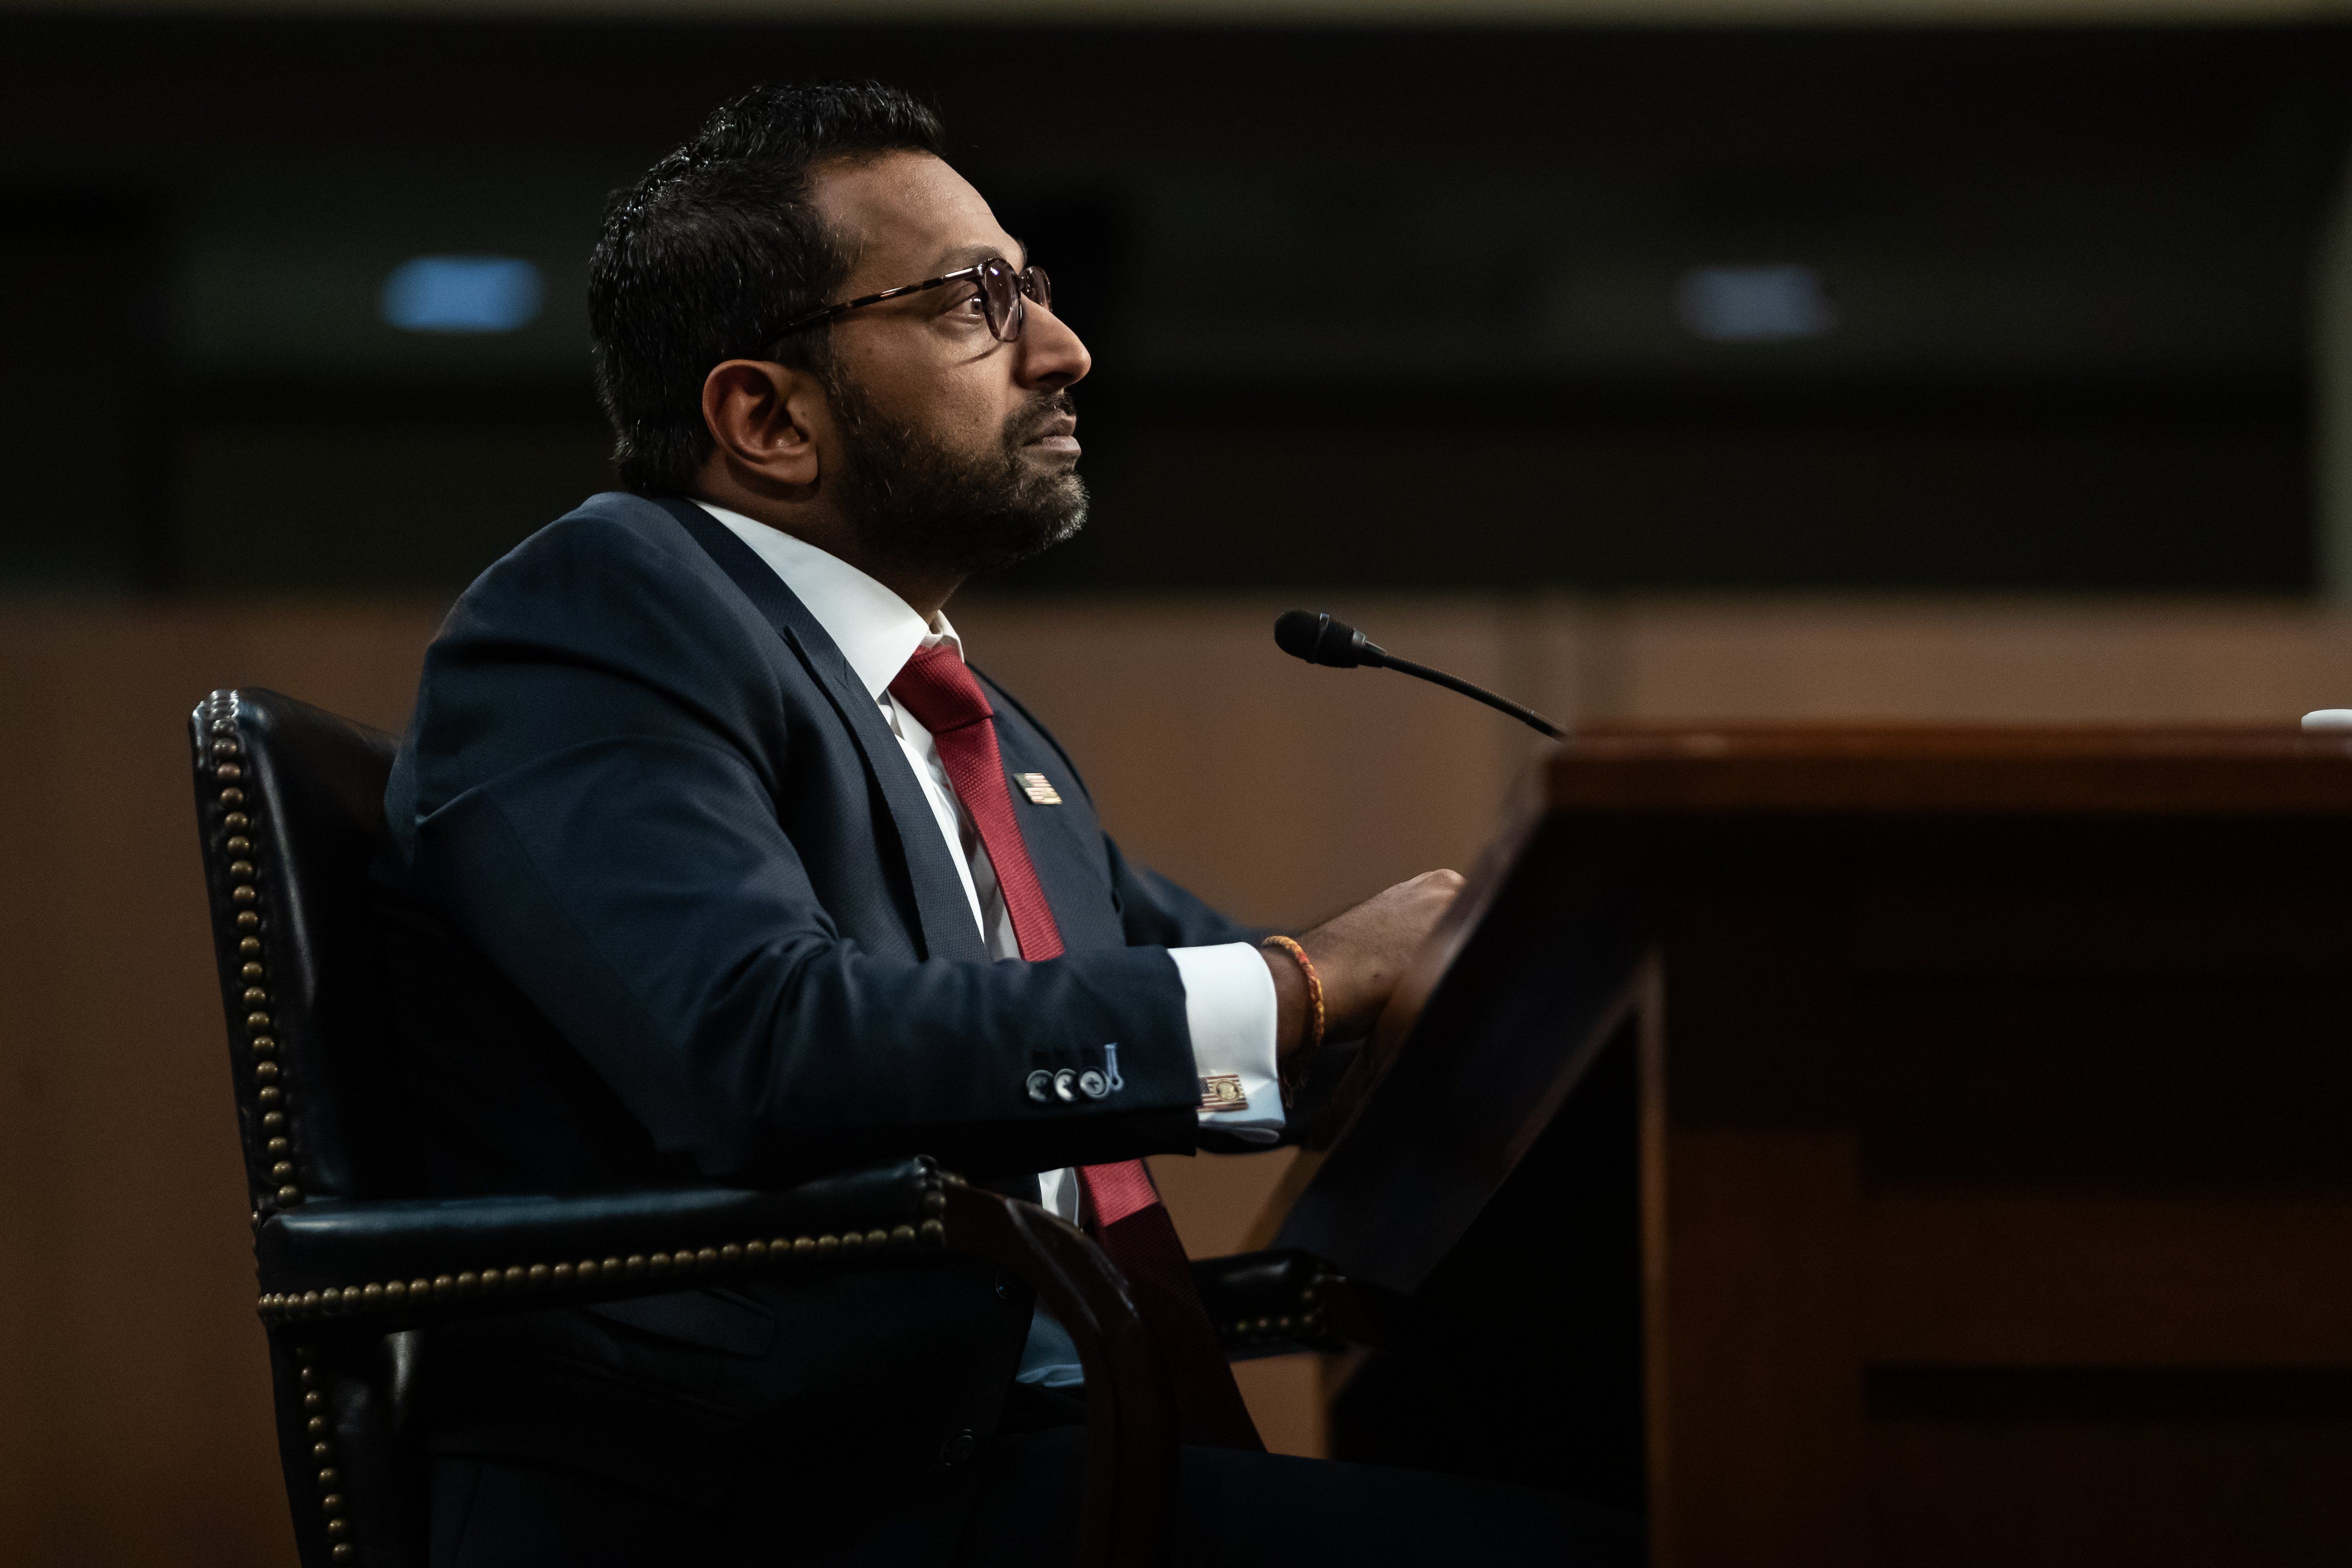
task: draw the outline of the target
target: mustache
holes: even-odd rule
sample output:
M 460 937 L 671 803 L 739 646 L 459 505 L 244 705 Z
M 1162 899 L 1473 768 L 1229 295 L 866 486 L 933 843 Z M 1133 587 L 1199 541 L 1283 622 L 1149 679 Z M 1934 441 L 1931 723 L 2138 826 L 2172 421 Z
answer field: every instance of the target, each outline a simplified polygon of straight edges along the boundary
M 1005 429 L 1005 439 L 1008 446 L 1018 447 L 1035 437 L 1062 417 L 1076 417 L 1075 403 L 1068 390 L 1064 389 L 1040 397 L 1008 418 Z

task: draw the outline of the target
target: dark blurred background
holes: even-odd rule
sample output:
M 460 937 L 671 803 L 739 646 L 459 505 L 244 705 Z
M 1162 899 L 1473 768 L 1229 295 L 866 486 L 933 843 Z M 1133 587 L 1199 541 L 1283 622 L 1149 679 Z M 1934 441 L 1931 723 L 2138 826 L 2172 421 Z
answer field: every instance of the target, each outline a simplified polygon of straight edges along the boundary
M 318 0 L 273 7 L 35 13 L 0 0 L 0 676 L 16 714 L 0 806 L 0 1563 L 37 1568 L 289 1563 L 188 787 L 185 715 L 209 688 L 259 683 L 396 731 L 448 600 L 499 552 L 611 481 L 590 378 L 581 288 L 603 202 L 730 95 L 761 80 L 874 74 L 935 94 L 963 166 L 1045 264 L 1098 363 L 1080 396 L 1096 521 L 1077 542 L 957 599 L 970 646 L 1068 742 L 1121 843 L 1249 920 L 1306 921 L 1432 865 L 1472 863 L 1528 752 L 1517 729 L 1440 690 L 1279 659 L 1266 624 L 1292 602 L 1348 613 L 1392 647 L 1573 720 L 2258 721 L 2352 703 L 2352 261 L 2341 219 L 2352 104 L 2352 28 L 2298 22 L 2209 23 L 2304 0 L 2059 0 L 2113 26 L 2049 21 L 2045 0 L 1987 0 L 2016 26 L 1949 26 L 1974 0 L 1656 0 L 1685 22 L 1644 30 L 1574 20 L 1622 0 L 1476 0 L 1547 24 L 1427 26 L 1464 13 L 1426 0 L 1367 0 L 1379 13 L 1284 0 L 1285 26 L 1176 25 L 1192 0 L 1023 0 L 1099 25 L 882 22 L 823 26 L 730 20 L 639 21 L 656 0 L 499 0 L 499 20 Z M 1186 1243 L 1203 1255 L 1247 1244 L 1291 1155 L 1154 1162 Z M 1318 1453 L 1341 1366 L 1279 1357 L 1243 1367 L 1245 1394 L 1275 1447 Z M 1829 5 L 1906 25 L 1726 26 Z M 824 0 L 881 18 L 898 0 Z
M 2315 268 L 2332 218 L 2352 87 L 2346 34 L 2333 27 L 1957 30 L 833 26 L 218 19 L 14 20 L 0 23 L 0 506 L 10 518 L 0 577 L 18 590 L 454 589 L 524 533 L 609 481 L 588 378 L 581 279 L 604 195 L 684 136 L 714 102 L 760 79 L 877 74 L 935 95 L 963 164 L 1043 262 L 1098 359 L 1083 404 L 1101 527 L 1003 585 L 1040 591 L 1299 586 L 2308 592 L 2316 584 L 2312 384 Z M 527 263 L 539 301 L 455 330 L 400 326 L 386 288 L 416 258 Z

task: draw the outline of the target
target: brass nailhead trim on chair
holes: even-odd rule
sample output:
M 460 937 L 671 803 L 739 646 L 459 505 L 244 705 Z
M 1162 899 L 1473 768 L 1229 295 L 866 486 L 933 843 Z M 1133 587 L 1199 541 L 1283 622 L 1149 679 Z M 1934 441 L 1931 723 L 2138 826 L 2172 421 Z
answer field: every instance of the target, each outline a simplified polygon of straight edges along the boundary
M 431 1302 L 482 1300 L 588 1286 L 615 1275 L 629 1280 L 657 1280 L 748 1274 L 807 1261 L 833 1261 L 946 1246 L 945 1225 L 934 1216 L 915 1225 L 901 1224 L 891 1228 L 759 1239 L 699 1248 L 558 1263 L 525 1265 L 310 1290 L 260 1295 L 256 1310 L 267 1324 L 394 1311 Z M 935 1215 L 934 1199 L 945 1203 L 935 1188 L 922 1195 L 925 1212 Z
M 1229 1347 L 1243 1348 L 1265 1342 L 1295 1342 L 1311 1344 L 1325 1334 L 1328 1321 L 1321 1298 L 1326 1288 L 1337 1279 L 1326 1273 L 1300 1289 L 1297 1299 L 1298 1310 L 1294 1313 L 1235 1320 L 1218 1326 L 1221 1336 Z
M 1229 1345 L 1244 1346 L 1255 1343 L 1311 1338 L 1319 1334 L 1326 1323 L 1321 1310 L 1310 1310 L 1301 1313 L 1234 1321 L 1222 1326 L 1222 1336 Z
M 316 1466 L 324 1529 L 331 1542 L 331 1560 L 338 1564 L 356 1562 L 359 1548 L 349 1540 L 352 1526 L 332 1439 L 331 1416 L 310 1345 L 296 1343 L 289 1348 L 297 1364 L 308 1436 L 312 1436 L 311 1458 Z
M 248 1010 L 243 1023 L 249 1037 L 250 1066 L 268 1162 L 267 1184 L 257 1182 L 254 1196 L 256 1214 L 299 1205 L 304 1197 L 294 1178 L 288 1127 L 291 1107 L 283 1088 L 278 1034 L 266 982 L 268 976 L 262 938 L 254 807 L 246 791 L 238 700 L 236 691 L 223 689 L 209 695 L 204 709 L 212 777 L 218 784 L 224 837 L 218 847 L 240 937 L 239 1004 Z

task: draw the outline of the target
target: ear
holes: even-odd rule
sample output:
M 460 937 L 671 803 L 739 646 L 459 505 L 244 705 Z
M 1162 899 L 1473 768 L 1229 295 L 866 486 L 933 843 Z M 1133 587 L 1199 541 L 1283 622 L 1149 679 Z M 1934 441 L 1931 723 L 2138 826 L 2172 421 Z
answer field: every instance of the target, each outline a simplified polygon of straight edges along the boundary
M 702 388 L 702 412 L 716 448 L 713 455 L 747 489 L 766 494 L 806 493 L 815 486 L 822 473 L 815 428 L 824 419 L 825 401 L 815 379 L 804 372 L 772 363 L 731 359 L 711 369 Z

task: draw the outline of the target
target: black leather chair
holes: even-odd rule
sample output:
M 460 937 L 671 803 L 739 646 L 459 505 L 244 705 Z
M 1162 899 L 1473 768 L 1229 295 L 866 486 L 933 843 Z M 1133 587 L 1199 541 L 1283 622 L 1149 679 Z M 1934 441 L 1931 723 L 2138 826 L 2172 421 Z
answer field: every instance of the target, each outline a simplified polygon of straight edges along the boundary
M 1164 1376 L 1118 1272 L 1080 1232 L 1034 1206 L 971 1185 L 923 1158 L 842 1173 L 786 1191 L 671 1190 L 595 1195 L 425 1200 L 410 1173 L 404 1088 L 398 1069 L 368 879 L 394 740 L 269 690 L 221 689 L 198 705 L 191 720 L 198 816 L 251 1208 L 284 1473 L 303 1567 L 421 1568 L 425 1557 L 423 1464 L 405 1431 L 421 1325 L 515 1307 L 612 1300 L 737 1277 L 892 1267 L 936 1251 L 976 1257 L 1027 1280 L 1072 1333 L 1086 1369 L 1087 1427 L 1079 1562 L 1124 1568 L 1159 1561 L 1173 1486 L 1175 1442 Z M 1345 1284 L 1303 1254 L 1265 1253 L 1195 1263 L 1204 1299 L 1236 1355 L 1335 1345 L 1333 1305 L 1344 1314 Z

